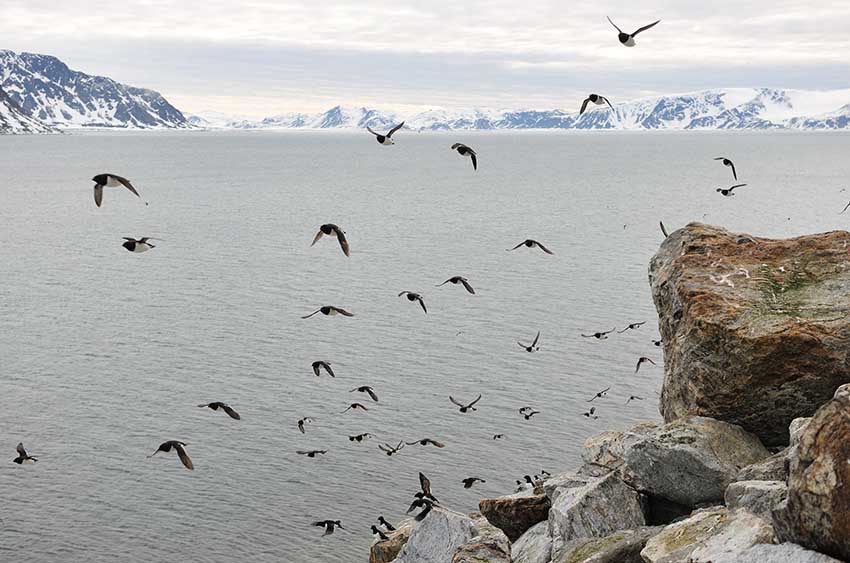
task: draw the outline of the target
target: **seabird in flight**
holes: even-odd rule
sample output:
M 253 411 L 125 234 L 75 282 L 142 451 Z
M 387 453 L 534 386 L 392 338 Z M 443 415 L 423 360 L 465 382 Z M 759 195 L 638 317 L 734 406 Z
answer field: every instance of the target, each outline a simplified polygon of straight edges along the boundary
M 533 410 L 529 410 L 523 413 L 525 420 L 529 420 L 532 417 L 537 414 L 540 414 L 540 411 Z
M 631 395 L 626 401 L 625 404 L 629 404 L 632 400 L 644 400 L 644 398 L 643 397 Z
M 647 322 L 645 321 L 641 322 L 633 323 L 630 324 L 622 330 L 617 332 L 620 334 L 630 330 L 635 330 L 639 328 L 641 326 Z
M 727 188 L 717 188 L 715 191 L 726 197 L 730 197 L 735 195 L 733 190 L 737 188 L 743 187 L 748 184 L 737 184 Z
M 374 437 L 373 435 L 367 432 L 368 433 L 365 433 L 353 436 L 349 436 L 349 440 L 353 442 L 356 442 L 360 443 L 369 438 Z
M 323 455 L 327 453 L 327 450 L 313 450 L 305 451 L 299 450 L 295 452 L 300 455 L 304 455 L 310 458 L 314 458 L 318 455 Z
M 94 197 L 97 207 L 101 207 L 103 196 L 103 191 L 104 187 L 117 187 L 122 186 L 126 188 L 138 197 L 141 198 L 140 194 L 136 190 L 129 180 L 123 177 L 109 173 L 103 173 L 93 177 L 91 181 L 95 182 L 94 191 Z
M 532 343 L 528 346 L 518 341 L 518 345 L 526 351 L 530 353 L 539 350 L 539 346 L 537 346 L 539 339 L 540 335 L 540 331 L 538 331 L 536 336 Z
M 591 399 L 587 400 L 587 402 L 591 402 L 598 398 L 602 398 L 606 396 L 607 392 L 609 391 L 611 387 L 609 387 L 597 393 Z
M 506 437 L 505 434 L 494 434 L 492 438 L 494 440 L 504 439 Z
M 398 294 L 399 297 L 404 296 L 411 302 L 418 301 L 422 308 L 425 313 L 427 313 L 427 309 L 424 302 L 423 298 L 420 294 L 413 292 L 407 291 L 403 291 Z
M 387 146 L 394 144 L 394 140 L 391 137 L 394 133 L 403 127 L 404 122 L 401 123 L 392 128 L 386 135 L 379 134 L 367 126 L 367 130 L 371 133 L 376 136 L 376 139 L 379 144 Z
M 175 440 L 170 440 L 161 444 L 155 452 L 147 457 L 150 458 L 160 452 L 169 453 L 173 449 L 176 451 L 180 460 L 185 467 L 190 470 L 194 469 L 192 461 L 184 449 L 187 444 L 183 442 Z
M 459 412 L 464 413 L 471 411 L 477 411 L 477 409 L 473 406 L 481 399 L 482 395 L 480 394 L 475 400 L 470 403 L 465 405 L 459 402 L 451 396 L 449 396 L 450 401 L 454 404 L 459 407 Z
M 713 159 L 721 161 L 724 166 L 730 167 L 733 173 L 733 177 L 737 182 L 737 175 L 734 163 L 729 159 L 724 157 L 718 157 Z
M 210 402 L 212 403 L 198 405 L 199 408 L 208 408 L 214 411 L 223 410 L 227 415 L 236 420 L 240 420 L 240 415 L 232 408 L 228 405 L 222 402 Z
M 530 239 L 526 239 L 526 240 L 518 244 L 514 247 L 510 249 L 505 249 L 508 251 L 512 251 L 524 246 L 531 248 L 537 247 L 547 254 L 553 255 L 554 253 L 547 248 L 542 244 L 537 241 Z
M 404 446 L 404 442 L 401 441 L 394 447 L 389 444 L 382 444 L 384 445 L 379 444 L 378 447 L 381 451 L 385 452 L 387 456 L 391 456 L 399 452 Z
M 470 488 L 477 482 L 486 483 L 486 480 L 480 478 L 474 477 L 470 477 L 462 480 L 465 489 L 469 489 Z
M 583 416 L 593 419 L 597 419 L 599 418 L 595 413 L 595 407 L 591 407 L 591 409 L 587 412 L 583 413 Z
M 305 423 L 312 423 L 314 419 L 310 417 L 305 417 L 298 420 L 297 424 L 299 431 L 303 434 L 305 434 Z
M 581 116 L 586 110 L 588 103 L 593 103 L 596 105 L 601 105 L 608 104 L 612 111 L 614 111 L 614 109 L 610 102 L 606 97 L 596 94 L 591 93 L 584 101 L 581 106 L 580 111 Z
M 360 409 L 366 411 L 369 409 L 360 403 L 354 402 L 356 403 L 351 403 L 345 410 L 340 413 L 341 414 L 353 409 L 354 410 Z
M 612 328 L 611 330 L 603 332 L 596 332 L 592 334 L 581 334 L 582 337 L 589 338 L 594 338 L 602 340 L 609 338 L 607 335 L 614 332 L 615 328 Z
M 475 294 L 475 291 L 469 283 L 467 279 L 461 276 L 454 276 L 440 284 L 434 287 L 440 287 L 447 283 L 458 284 L 458 283 L 462 284 L 467 291 L 471 294 Z
M 631 34 L 624 33 L 610 18 L 606 16 L 608 20 L 618 31 L 618 39 L 623 46 L 630 47 L 636 46 L 634 39 L 636 35 L 657 25 L 662 20 L 658 20 L 650 24 L 640 28 Z
M 137 239 L 130 237 L 122 237 L 126 241 L 121 245 L 130 252 L 140 253 L 145 252 L 156 247 L 156 246 L 147 242 L 150 240 L 155 240 L 150 237 L 144 237 Z
M 663 341 L 662 339 L 657 339 L 659 340 L 652 340 L 653 345 L 657 346 L 655 347 L 659 347 L 662 345 Z
M 474 170 L 477 170 L 477 155 L 475 151 L 466 145 L 461 143 L 454 143 L 451 147 L 452 150 L 456 150 L 461 156 L 471 158 Z
M 378 397 L 371 386 L 361 386 L 351 390 L 350 392 L 358 392 L 367 393 L 373 401 L 378 402 Z
M 409 513 L 413 510 L 417 508 L 424 508 L 421 512 L 414 517 L 414 520 L 418 522 L 421 521 L 428 515 L 435 505 L 434 502 L 426 498 L 417 498 L 416 501 L 415 499 L 406 513 Z
M 647 357 L 640 357 L 636 365 L 635 373 L 639 373 L 638 372 L 640 368 L 643 363 L 648 362 L 652 364 L 652 365 L 656 365 L 654 361 Z
M 324 236 L 336 237 L 344 254 L 350 257 L 350 248 L 344 232 L 341 228 L 334 224 L 322 224 L 320 227 L 311 244 L 311 248 L 314 245 Z
M 315 361 L 311 363 L 314 374 L 318 377 L 320 376 L 320 370 L 323 368 L 330 376 L 336 378 L 331 366 L 330 362 L 324 361 Z
M 345 529 L 341 524 L 339 520 L 334 521 L 332 520 L 327 520 L 323 521 L 319 521 L 313 522 L 312 526 L 322 527 L 326 528 L 322 536 L 322 537 L 333 534 L 335 529 L 336 528 Z
M 38 461 L 35 457 L 28 455 L 21 441 L 16 447 L 18 455 L 13 461 L 15 463 L 20 465 L 25 464 L 33 464 Z
M 445 446 L 443 443 L 427 438 L 411 442 L 404 442 L 408 445 L 421 445 L 423 446 L 432 445 L 438 448 L 442 448 Z
M 339 314 L 348 317 L 352 317 L 355 315 L 339 307 L 333 306 L 323 306 L 319 308 L 319 309 L 308 315 L 300 317 L 303 319 L 309 318 L 318 313 L 321 313 L 326 316 L 335 316 Z

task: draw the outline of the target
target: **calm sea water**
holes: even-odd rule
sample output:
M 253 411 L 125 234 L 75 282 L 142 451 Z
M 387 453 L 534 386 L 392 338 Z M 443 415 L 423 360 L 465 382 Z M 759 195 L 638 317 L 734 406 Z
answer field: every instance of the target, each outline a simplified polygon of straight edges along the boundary
M 352 562 L 366 560 L 374 518 L 400 519 L 418 483 L 417 472 L 426 472 L 443 504 L 460 511 L 476 510 L 478 498 L 510 492 L 522 474 L 567 469 L 576 464 L 586 436 L 656 418 L 662 371 L 655 314 L 646 278 L 647 263 L 661 241 L 659 219 L 672 229 L 696 219 L 767 236 L 787 236 L 847 227 L 850 214 L 839 215 L 850 193 L 850 135 L 769 133 L 583 134 L 404 134 L 393 148 L 379 147 L 369 134 L 293 133 L 80 134 L 0 138 L 0 447 L 0 560 L 24 555 L 32 562 L 134 560 L 169 561 L 181 554 L 196 561 Z M 94 208 L 89 178 L 104 170 L 131 177 L 150 206 L 122 190 L 107 189 L 103 209 Z M 353 255 L 346 259 L 332 238 L 309 248 L 318 224 L 336 222 L 347 231 Z M 163 440 L 186 440 L 197 470 L 185 471 L 173 454 L 146 459 Z M 410 446 L 391 459 L 377 450 L 377 442 L 426 438 L 444 441 L 446 448 Z M 120 246 L 123 236 L 153 236 L 165 239 L 147 254 L 130 254 Z M 744 187 L 726 199 L 713 190 L 733 184 L 730 171 L 711 159 L 722 155 L 734 158 Z M 299 318 L 326 303 L 353 310 L 355 318 Z M 455 140 L 469 143 L 481 154 L 479 172 L 448 148 Z M 641 329 L 598 341 L 578 335 L 647 320 Z M 228 402 L 243 415 L 239 422 L 195 405 L 216 400 Z M 34 467 L 11 464 L 18 440 L 41 459 Z M 341 519 L 348 530 L 323 538 L 313 519 Z M 530 250 L 504 251 L 527 237 L 553 248 L 554 257 Z M 461 415 L 447 397 L 469 400 L 482 393 L 479 412 Z M 454 274 L 468 277 L 478 295 L 467 295 L 460 286 L 433 287 Z M 314 377 L 309 364 L 318 358 L 332 361 L 337 378 Z M 581 417 L 594 393 L 610 385 L 609 397 L 595 402 L 600 419 Z M 402 289 L 423 292 L 430 313 L 396 296 Z M 515 342 L 529 339 L 542 330 L 540 353 L 526 354 Z M 348 390 L 367 383 L 377 389 L 379 404 Z M 296 449 L 327 448 L 327 456 L 308 460 Z M 634 374 L 635 361 L 644 354 L 659 362 Z M 356 445 L 347 436 L 370 431 L 379 439 Z M 339 414 L 353 400 L 368 404 L 370 411 Z M 303 415 L 317 418 L 302 436 L 294 425 Z M 465 491 L 459 481 L 471 475 L 488 482 Z M 527 422 L 516 411 L 527 404 L 542 412 Z M 629 394 L 646 398 L 625 405 Z

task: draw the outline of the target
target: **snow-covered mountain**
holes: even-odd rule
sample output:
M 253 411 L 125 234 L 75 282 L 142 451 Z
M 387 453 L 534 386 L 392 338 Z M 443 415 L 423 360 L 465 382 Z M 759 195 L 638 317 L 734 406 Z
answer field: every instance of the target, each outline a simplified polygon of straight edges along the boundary
M 187 128 L 191 126 L 182 113 L 155 91 L 125 85 L 106 77 L 94 76 L 69 69 L 67 65 L 53 56 L 25 53 L 17 54 L 8 50 L 0 50 L 0 87 L 24 115 L 47 126 L 61 129 L 87 127 L 103 127 L 132 129 Z
M 198 125 L 214 128 L 237 129 L 351 129 L 369 126 L 375 129 L 385 129 L 404 119 L 406 128 L 414 130 L 568 129 L 653 130 L 780 129 L 850 129 L 850 90 L 831 91 L 827 92 L 774 89 L 750 89 L 736 88 L 649 97 L 615 104 L 613 113 L 607 106 L 595 106 L 583 115 L 561 109 L 545 110 L 489 110 L 485 109 L 453 110 L 431 108 L 406 116 L 373 108 L 337 106 L 323 113 L 315 114 L 288 113 L 257 120 L 219 118 L 214 124 L 206 125 L 198 121 Z
M 0 134 L 42 133 L 53 131 L 50 127 L 24 114 L 19 106 L 0 88 Z

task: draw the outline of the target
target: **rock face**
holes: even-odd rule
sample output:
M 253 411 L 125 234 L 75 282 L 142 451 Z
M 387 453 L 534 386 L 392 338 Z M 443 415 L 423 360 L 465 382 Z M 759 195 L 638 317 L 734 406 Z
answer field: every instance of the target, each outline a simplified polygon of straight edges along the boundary
M 730 520 L 719 532 L 700 543 L 690 554 L 690 563 L 714 563 L 719 559 L 733 556 L 755 545 L 772 543 L 774 539 L 774 532 L 770 522 L 755 515 L 746 510 L 739 510 L 731 514 Z
M 692 552 L 699 546 L 701 542 L 710 538 L 720 529 L 725 526 L 728 520 L 728 511 L 723 507 L 717 507 L 695 513 L 688 519 L 667 526 L 658 534 L 649 540 L 641 553 L 643 560 L 648 563 L 679 563 L 687 560 Z
M 665 377 L 660 410 L 666 422 L 689 415 L 707 416 L 735 424 L 757 435 L 766 446 L 785 445 L 789 443 L 788 426 L 794 418 L 812 415 L 842 384 L 850 382 L 850 362 L 846 361 L 850 340 L 850 270 L 846 269 L 850 233 L 839 231 L 784 240 L 762 239 L 694 222 L 668 236 L 650 263 L 649 277 L 664 345 Z
M 550 563 L 551 557 L 552 538 L 549 534 L 549 527 L 548 522 L 541 522 L 531 528 L 512 544 L 511 551 L 512 563 Z
M 515 541 L 531 527 L 547 519 L 550 507 L 549 498 L 544 494 L 539 495 L 524 493 L 519 493 L 492 499 L 482 499 L 479 504 L 479 510 L 490 523 L 503 531 L 511 542 Z
M 741 481 L 730 484 L 725 493 L 725 502 L 728 509 L 733 510 L 743 508 L 756 515 L 770 521 L 772 510 L 787 497 L 787 485 L 782 481 Z
M 842 563 L 834 558 L 813 551 L 807 550 L 793 543 L 784 543 L 779 545 L 757 545 L 738 553 L 721 556 L 714 559 L 711 563 Z
M 792 461 L 788 483 L 788 497 L 785 505 L 774 512 L 774 525 L 781 540 L 794 542 L 811 549 L 845 560 L 850 559 L 850 439 L 850 385 L 844 385 L 835 394 L 835 398 L 818 410 L 800 437 L 798 456 Z
M 444 563 L 451 562 L 454 555 L 458 549 L 468 543 L 478 532 L 472 520 L 468 516 L 442 508 L 434 508 L 423 521 L 415 524 L 409 538 L 394 563 Z
M 786 471 L 785 467 L 786 461 L 791 454 L 793 447 L 789 447 L 759 462 L 746 466 L 737 475 L 734 481 L 747 481 L 751 480 L 770 481 L 780 481 L 784 482 L 786 478 Z
M 509 540 L 502 531 L 491 525 L 483 516 L 479 515 L 473 523 L 479 533 L 466 544 L 457 549 L 450 563 L 511 563 L 511 550 Z
M 687 506 L 722 501 L 725 489 L 734 479 L 742 467 L 766 458 L 770 455 L 756 437 L 731 424 L 701 417 L 688 417 L 659 427 L 648 433 L 630 447 L 625 453 L 624 480 L 640 491 Z
M 396 531 L 392 532 L 387 532 L 388 540 L 373 543 L 370 550 L 370 563 L 389 563 L 393 562 L 409 539 L 412 531 L 414 522 L 411 518 L 396 526 Z
M 650 538 L 661 531 L 661 527 L 646 527 L 635 530 L 622 530 L 602 538 L 586 538 L 570 542 L 567 548 L 556 563 L 643 563 L 640 553 Z

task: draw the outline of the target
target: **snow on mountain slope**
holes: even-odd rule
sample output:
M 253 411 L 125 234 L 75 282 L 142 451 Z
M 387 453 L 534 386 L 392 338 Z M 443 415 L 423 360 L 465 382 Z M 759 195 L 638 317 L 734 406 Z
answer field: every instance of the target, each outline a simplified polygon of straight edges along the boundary
M 21 110 L 1 88 L 0 91 L 0 134 L 41 133 L 45 133 L 53 131 L 50 127 L 24 114 Z

